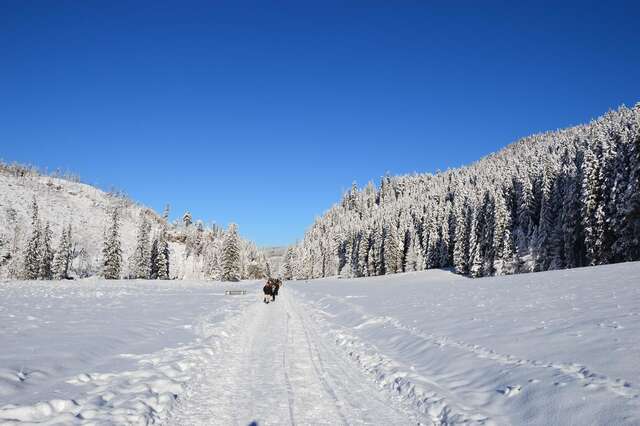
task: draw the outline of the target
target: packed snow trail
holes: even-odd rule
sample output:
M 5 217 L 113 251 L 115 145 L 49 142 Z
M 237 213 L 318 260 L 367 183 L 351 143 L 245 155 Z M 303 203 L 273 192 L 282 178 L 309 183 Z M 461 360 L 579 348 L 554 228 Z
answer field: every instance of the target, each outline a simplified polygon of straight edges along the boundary
M 232 320 L 226 329 L 233 334 L 219 349 L 219 356 L 213 357 L 209 365 L 203 365 L 200 373 L 189 386 L 166 423 L 178 425 L 206 425 L 217 424 L 250 425 L 300 424 L 329 425 L 352 424 L 416 425 L 421 422 L 418 414 L 408 409 L 382 391 L 347 358 L 333 342 L 326 341 L 298 303 L 285 288 L 275 303 L 265 304 L 259 302 L 247 308 L 245 312 Z

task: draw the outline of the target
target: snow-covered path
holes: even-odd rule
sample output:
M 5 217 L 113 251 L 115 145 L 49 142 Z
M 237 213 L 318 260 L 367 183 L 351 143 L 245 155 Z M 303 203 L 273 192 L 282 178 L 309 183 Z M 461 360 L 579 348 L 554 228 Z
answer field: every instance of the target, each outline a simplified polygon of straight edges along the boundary
M 193 425 L 222 424 L 248 425 L 253 423 L 259 425 L 282 424 L 381 424 L 390 425 L 417 424 L 415 415 L 384 393 L 343 354 L 333 342 L 327 341 L 296 299 L 284 290 L 276 302 L 266 305 L 259 302 L 249 308 L 241 315 L 231 320 L 226 329 L 234 334 L 208 366 L 203 364 L 201 373 L 190 385 L 166 424 Z

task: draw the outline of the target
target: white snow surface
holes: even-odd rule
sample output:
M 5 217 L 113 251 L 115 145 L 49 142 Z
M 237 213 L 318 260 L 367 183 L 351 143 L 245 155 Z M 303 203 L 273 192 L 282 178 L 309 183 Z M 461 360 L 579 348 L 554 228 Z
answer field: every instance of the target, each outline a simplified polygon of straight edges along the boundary
M 481 423 L 492 424 L 581 425 L 640 424 L 640 262 L 482 279 L 465 279 L 444 271 L 431 271 L 353 280 L 321 280 L 295 287 L 296 296 L 310 307 L 310 314 L 356 364 L 380 385 L 413 404 L 416 409 L 429 415 L 434 424 Z
M 179 425 L 371 424 L 382 425 L 449 424 L 640 424 L 640 262 L 590 268 L 471 280 L 438 270 L 361 279 L 327 279 L 287 282 L 275 303 L 262 304 L 261 282 L 244 282 L 235 284 L 201 281 L 117 281 L 36 282 L 10 281 L 0 283 L 0 424 L 156 424 Z M 247 295 L 225 296 L 226 289 L 245 289 Z

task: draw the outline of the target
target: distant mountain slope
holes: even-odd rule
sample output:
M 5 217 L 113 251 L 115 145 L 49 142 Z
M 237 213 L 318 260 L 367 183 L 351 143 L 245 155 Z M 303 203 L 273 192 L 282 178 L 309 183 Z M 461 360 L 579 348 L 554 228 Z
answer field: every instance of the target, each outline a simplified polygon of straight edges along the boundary
M 32 203 L 35 196 L 41 221 L 50 223 L 53 234 L 53 248 L 57 246 L 63 226 L 71 225 L 76 249 L 72 270 L 74 277 L 98 274 L 101 268 L 103 233 L 109 220 L 108 212 L 116 206 L 119 211 L 121 224 L 120 235 L 122 244 L 124 265 L 123 277 L 128 275 L 128 260 L 134 249 L 140 216 L 145 214 L 151 225 L 151 236 L 158 232 L 165 222 L 163 218 L 151 209 L 138 204 L 118 193 L 108 193 L 90 185 L 71 180 L 42 175 L 25 166 L 0 164 L 0 277 L 19 277 L 22 268 L 25 243 L 31 232 Z M 198 221 L 187 228 L 182 223 L 167 224 L 170 250 L 170 276 L 174 278 L 219 278 L 220 249 L 224 231 L 214 226 L 207 229 Z M 259 275 L 264 269 L 265 261 L 252 242 L 242 241 L 242 261 L 243 277 Z
M 640 103 L 632 108 L 621 107 L 585 125 L 526 137 L 468 166 L 433 174 L 418 174 L 383 178 L 378 188 L 371 183 L 361 190 L 355 186 L 335 205 L 312 225 L 287 261 L 289 275 L 300 278 L 340 275 L 347 277 L 371 276 L 452 266 L 458 273 L 475 277 L 568 268 L 636 260 L 640 259 Z

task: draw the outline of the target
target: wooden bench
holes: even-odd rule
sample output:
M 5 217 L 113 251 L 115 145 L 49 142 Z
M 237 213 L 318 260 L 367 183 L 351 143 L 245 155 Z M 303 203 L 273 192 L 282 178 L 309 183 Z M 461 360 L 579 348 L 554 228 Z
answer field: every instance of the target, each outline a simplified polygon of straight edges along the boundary
M 225 295 L 246 295 L 247 291 L 245 290 L 226 290 L 225 293 Z

